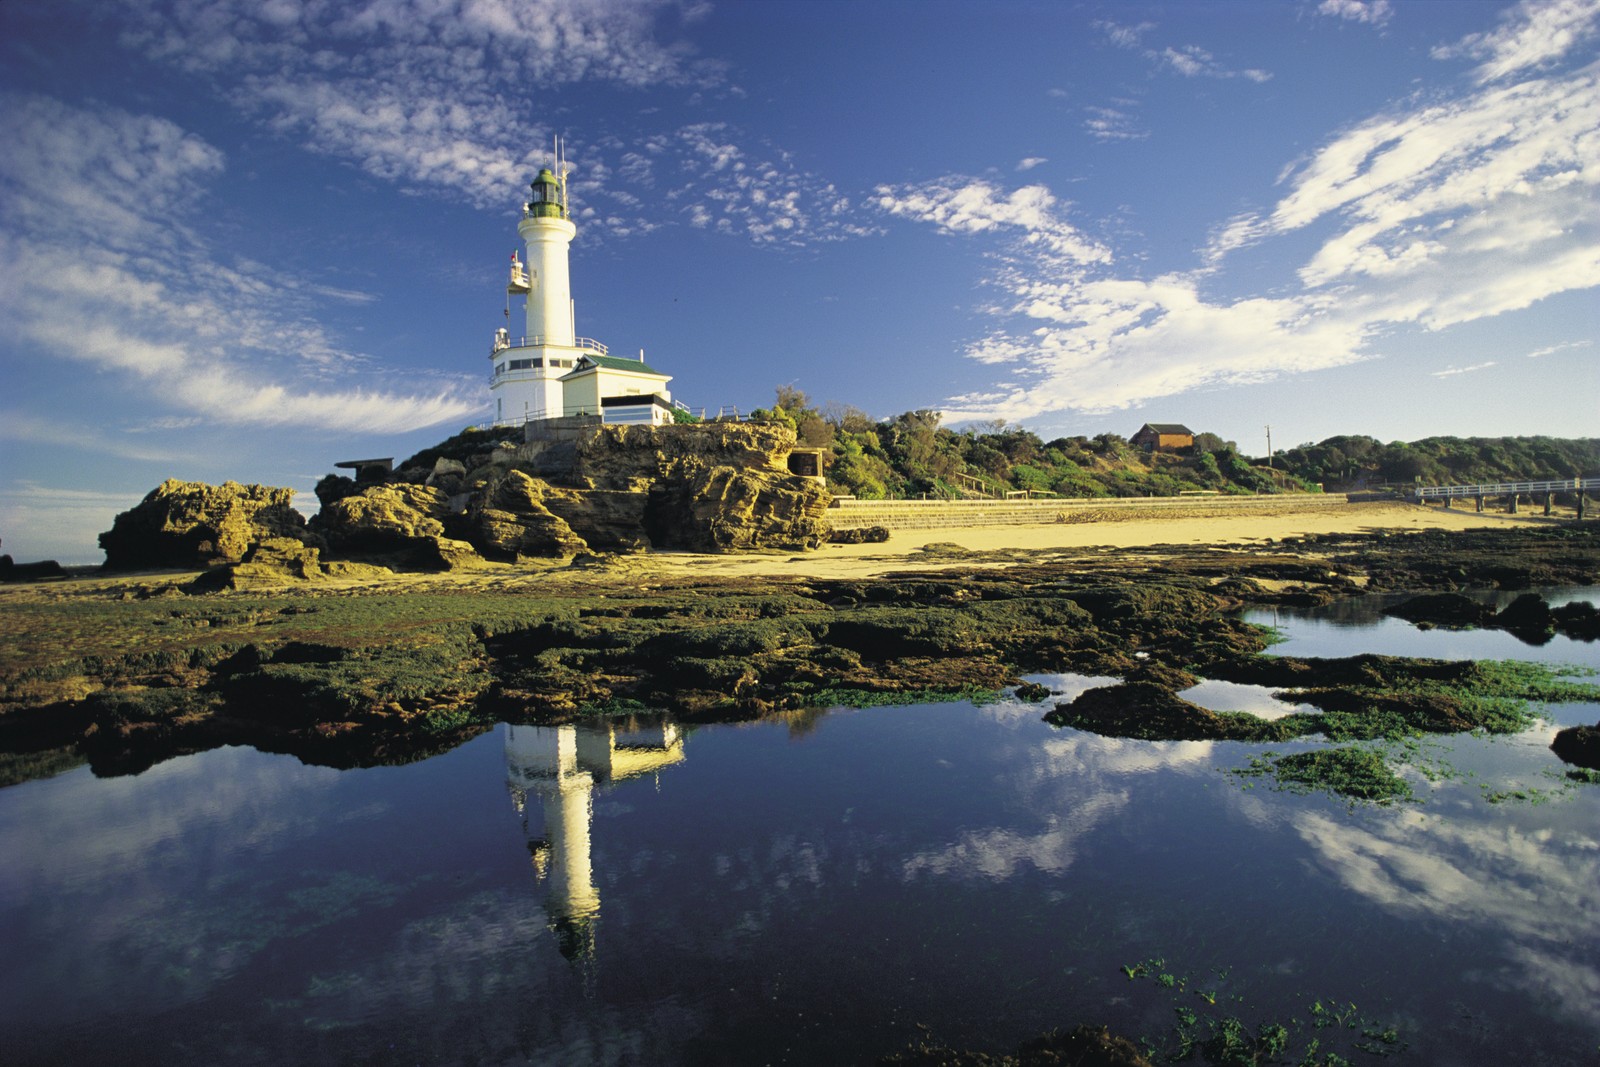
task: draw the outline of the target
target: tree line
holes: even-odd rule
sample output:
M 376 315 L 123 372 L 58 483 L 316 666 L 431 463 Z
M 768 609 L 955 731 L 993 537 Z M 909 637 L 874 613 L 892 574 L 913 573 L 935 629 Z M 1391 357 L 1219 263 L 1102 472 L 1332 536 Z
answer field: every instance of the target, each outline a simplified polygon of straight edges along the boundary
M 869 499 L 992 497 L 1021 493 L 1067 497 L 1167 496 L 1187 492 L 1238 494 L 1359 490 L 1378 487 L 1553 479 L 1600 475 L 1600 438 L 1567 439 L 1544 437 L 1477 438 L 1433 437 L 1413 442 L 1383 443 L 1372 437 L 1343 435 L 1260 457 L 1243 455 L 1236 444 L 1211 433 L 1197 433 L 1194 447 L 1175 453 L 1145 451 L 1116 433 L 1042 440 L 1035 432 L 998 421 L 956 430 L 943 425 L 939 412 L 921 409 L 878 420 L 847 404 L 818 407 L 798 388 L 780 386 L 773 406 L 753 412 L 750 418 L 794 429 L 801 446 L 823 450 L 826 479 L 834 492 Z

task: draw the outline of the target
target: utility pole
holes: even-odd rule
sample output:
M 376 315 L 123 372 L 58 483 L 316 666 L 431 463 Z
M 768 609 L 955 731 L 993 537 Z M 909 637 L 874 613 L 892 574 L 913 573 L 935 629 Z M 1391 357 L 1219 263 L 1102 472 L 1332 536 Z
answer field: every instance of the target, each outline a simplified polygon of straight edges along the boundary
M 1268 450 L 1268 466 L 1271 470 L 1273 466 L 1273 453 L 1271 439 L 1271 425 L 1265 425 Z

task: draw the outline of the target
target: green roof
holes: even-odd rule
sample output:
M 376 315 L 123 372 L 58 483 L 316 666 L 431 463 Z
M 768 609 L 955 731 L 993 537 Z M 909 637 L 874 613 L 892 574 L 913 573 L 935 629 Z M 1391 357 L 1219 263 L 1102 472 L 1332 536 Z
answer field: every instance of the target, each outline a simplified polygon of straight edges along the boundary
M 659 376 L 664 378 L 669 376 L 657 370 L 638 360 L 585 353 L 581 358 L 584 363 L 591 364 L 599 368 Z

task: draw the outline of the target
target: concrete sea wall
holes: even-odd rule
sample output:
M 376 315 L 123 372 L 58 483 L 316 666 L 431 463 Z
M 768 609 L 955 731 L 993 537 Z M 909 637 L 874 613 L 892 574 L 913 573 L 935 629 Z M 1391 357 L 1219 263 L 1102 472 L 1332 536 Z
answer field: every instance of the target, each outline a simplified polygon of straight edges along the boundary
M 1349 502 L 1345 494 L 1276 494 L 1255 496 L 1037 499 L 1008 501 L 994 500 L 909 500 L 881 501 L 835 499 L 827 515 L 834 530 L 881 526 L 894 530 L 1120 521 L 1145 518 L 1197 518 L 1255 513 L 1270 514 L 1343 506 Z

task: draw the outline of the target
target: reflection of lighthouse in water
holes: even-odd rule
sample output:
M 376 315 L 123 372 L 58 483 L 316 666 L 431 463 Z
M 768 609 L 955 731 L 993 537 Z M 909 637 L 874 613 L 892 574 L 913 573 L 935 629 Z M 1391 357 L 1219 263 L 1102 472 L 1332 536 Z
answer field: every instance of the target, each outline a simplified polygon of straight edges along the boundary
M 663 724 L 622 730 L 610 725 L 542 727 L 508 725 L 506 739 L 508 788 L 522 817 L 536 877 L 548 884 L 546 909 L 563 955 L 570 959 L 591 956 L 594 946 L 594 926 L 601 904 L 593 882 L 590 839 L 593 791 L 610 783 L 656 771 L 684 759 L 682 737 L 675 724 Z M 542 829 L 535 824 L 528 808 L 529 797 L 538 797 L 542 806 Z

